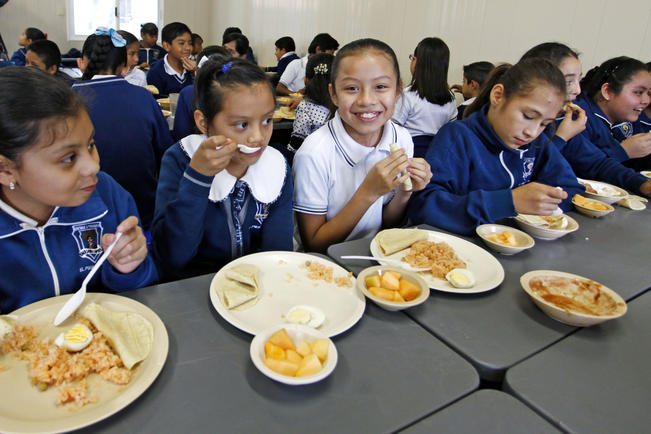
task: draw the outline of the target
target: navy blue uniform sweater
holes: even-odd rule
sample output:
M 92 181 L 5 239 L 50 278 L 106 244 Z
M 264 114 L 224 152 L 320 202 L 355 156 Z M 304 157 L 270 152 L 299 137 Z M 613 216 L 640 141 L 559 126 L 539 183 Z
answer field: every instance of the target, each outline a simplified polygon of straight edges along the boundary
M 152 65 L 147 74 L 147 83 L 155 86 L 159 91 L 159 97 L 166 97 L 171 93 L 179 93 L 183 88 L 192 84 L 194 79 L 192 72 L 185 71 L 183 79 L 180 78 L 176 75 L 171 75 L 166 72 L 164 59 L 161 60 Z

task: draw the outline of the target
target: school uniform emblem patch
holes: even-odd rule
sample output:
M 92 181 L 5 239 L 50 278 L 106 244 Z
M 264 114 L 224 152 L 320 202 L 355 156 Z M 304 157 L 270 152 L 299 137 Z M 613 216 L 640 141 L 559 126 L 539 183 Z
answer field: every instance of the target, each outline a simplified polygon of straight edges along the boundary
M 533 172 L 535 161 L 535 157 L 528 157 L 523 159 L 523 181 L 521 185 L 528 183 L 531 176 Z
M 79 256 L 87 259 L 94 263 L 99 259 L 103 252 L 101 245 L 101 240 L 103 233 L 103 228 L 101 222 L 92 222 L 94 223 L 89 223 L 72 226 L 72 235 L 77 244 Z

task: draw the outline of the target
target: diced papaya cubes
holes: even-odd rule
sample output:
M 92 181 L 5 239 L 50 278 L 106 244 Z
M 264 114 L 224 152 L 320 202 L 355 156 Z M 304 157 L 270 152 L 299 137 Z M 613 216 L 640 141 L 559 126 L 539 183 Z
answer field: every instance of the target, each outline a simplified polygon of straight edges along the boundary
M 284 375 L 291 376 L 295 376 L 299 368 L 299 364 L 293 363 L 285 360 L 281 360 L 266 358 L 264 362 L 266 366 L 275 372 Z
M 399 293 L 405 301 L 409 301 L 414 299 L 418 297 L 421 292 L 421 288 L 414 284 L 404 279 L 400 280 L 400 286 Z
M 269 341 L 265 342 L 265 354 L 267 358 L 282 360 L 286 359 L 285 350 Z
M 302 377 L 312 375 L 318 372 L 322 369 L 322 365 L 319 359 L 316 354 L 313 353 L 306 357 L 305 357 L 299 366 L 297 371 L 295 374 L 296 377 Z
M 394 275 L 396 274 L 391 274 L 388 272 L 382 276 L 382 286 L 380 287 L 390 290 L 394 291 L 399 289 L 399 278 Z
M 295 347 L 291 338 L 285 329 L 281 330 L 273 334 L 265 344 L 265 357 L 264 364 L 273 371 L 283 375 L 301 377 L 312 375 L 320 371 L 328 356 L 328 351 L 330 343 L 329 339 L 317 339 L 312 342 L 301 341 Z
M 373 275 L 366 278 L 365 281 L 367 287 L 380 287 L 381 285 L 381 276 L 377 275 Z
M 291 338 L 285 329 L 281 329 L 270 337 L 268 341 L 278 346 L 284 350 L 291 349 L 296 349 Z
M 382 276 L 378 275 L 369 276 L 365 278 L 366 287 L 370 293 L 387 301 L 396 302 L 404 302 L 416 299 L 421 293 L 421 288 L 417 285 L 402 277 L 401 273 L 389 270 L 384 272 Z M 379 280 L 380 286 L 376 286 Z

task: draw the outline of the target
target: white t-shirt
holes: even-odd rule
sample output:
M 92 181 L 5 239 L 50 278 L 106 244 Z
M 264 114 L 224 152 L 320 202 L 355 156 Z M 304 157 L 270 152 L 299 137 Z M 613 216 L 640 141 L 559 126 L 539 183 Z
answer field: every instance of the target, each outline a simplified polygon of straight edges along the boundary
M 375 164 L 390 155 L 390 144 L 396 142 L 402 146 L 410 159 L 413 155 L 413 143 L 407 130 L 389 121 L 384 126 L 382 137 L 376 147 L 366 147 L 356 142 L 345 130 L 338 112 L 336 112 L 334 118 L 306 138 L 295 156 L 293 164 L 294 178 L 294 211 L 307 214 L 326 215 L 326 219 L 330 220 L 339 213 L 351 198 Z M 346 239 L 348 240 L 374 236 L 381 227 L 383 207 L 393 196 L 394 192 L 390 192 L 375 202 L 366 212 Z
M 457 111 L 456 102 L 454 98 L 449 102 L 443 105 L 433 104 L 424 99 L 419 97 L 416 91 L 412 91 L 410 86 L 405 88 L 401 97 L 397 102 L 392 120 L 407 129 L 412 137 L 425 135 L 434 136 L 442 126 L 449 122 L 456 120 L 457 116 Z
M 146 73 L 138 68 L 133 68 L 135 69 L 130 70 L 125 77 L 126 81 L 134 85 L 143 87 L 147 86 Z
M 297 92 L 305 87 L 304 79 L 305 75 L 305 71 L 308 59 L 308 54 L 305 57 L 291 61 L 288 65 L 280 78 L 279 82 L 286 86 L 291 92 Z

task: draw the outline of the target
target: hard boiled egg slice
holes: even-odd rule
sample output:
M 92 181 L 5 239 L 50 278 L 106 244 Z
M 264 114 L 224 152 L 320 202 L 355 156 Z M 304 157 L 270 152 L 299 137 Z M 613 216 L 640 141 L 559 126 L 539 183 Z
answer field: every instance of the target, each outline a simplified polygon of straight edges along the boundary
M 319 309 L 305 305 L 298 305 L 291 308 L 288 312 L 286 316 L 287 321 L 298 324 L 302 324 L 313 328 L 317 328 L 325 321 L 325 314 Z
M 71 352 L 77 352 L 82 350 L 89 345 L 93 337 L 91 330 L 85 325 L 78 323 L 73 326 L 72 328 L 67 331 L 62 333 L 55 339 L 54 344 Z
M 475 285 L 476 282 L 473 274 L 469 270 L 457 268 L 452 270 L 446 274 L 446 278 L 450 284 L 456 288 L 469 288 Z

